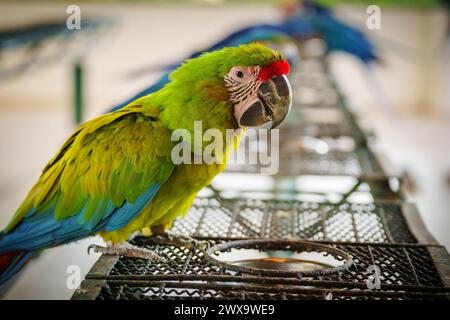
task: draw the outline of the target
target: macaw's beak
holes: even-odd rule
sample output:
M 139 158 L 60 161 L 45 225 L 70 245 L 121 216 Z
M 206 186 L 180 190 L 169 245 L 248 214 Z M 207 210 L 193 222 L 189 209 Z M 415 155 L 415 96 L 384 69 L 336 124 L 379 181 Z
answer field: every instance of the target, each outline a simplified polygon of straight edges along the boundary
M 249 106 L 240 110 L 242 112 L 235 112 L 236 119 L 240 127 L 257 127 L 261 126 L 272 129 L 277 127 L 287 116 L 292 106 L 292 92 L 290 84 L 286 76 L 282 75 L 265 81 L 259 86 L 257 97 L 249 105 Z

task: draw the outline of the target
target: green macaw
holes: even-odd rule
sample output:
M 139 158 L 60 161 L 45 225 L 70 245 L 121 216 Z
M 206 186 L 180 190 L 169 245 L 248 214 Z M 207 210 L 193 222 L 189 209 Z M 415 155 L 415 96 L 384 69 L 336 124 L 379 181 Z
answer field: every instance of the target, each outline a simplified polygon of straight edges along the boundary
M 7 226 L 0 234 L 0 284 L 6 283 L 32 256 L 44 249 L 67 243 L 98 234 L 109 244 L 106 248 L 96 247 L 99 252 L 142 257 L 152 259 L 158 256 L 149 250 L 132 246 L 126 242 L 137 230 L 148 229 L 159 233 L 170 227 L 175 218 L 187 212 L 199 190 L 207 186 L 218 173 L 225 169 L 227 158 L 248 126 L 258 126 L 269 123 L 275 128 L 286 116 L 291 106 L 291 90 L 285 75 L 289 72 L 289 64 L 279 53 L 259 44 L 249 44 L 208 53 L 196 58 L 188 60 L 171 74 L 169 83 L 156 92 L 138 99 L 119 110 L 98 117 L 84 124 L 75 131 L 44 169 L 40 177 Z M 183 129 L 192 134 L 190 141 L 183 141 L 192 147 L 200 138 L 194 134 L 194 121 L 201 121 L 203 131 L 214 128 L 225 134 L 227 129 L 236 130 L 233 139 L 234 143 L 224 144 L 219 160 L 213 163 L 192 164 L 188 163 L 175 164 L 171 155 L 177 141 L 172 141 L 172 134 L 177 129 Z M 200 145 L 202 152 L 206 145 L 201 141 Z

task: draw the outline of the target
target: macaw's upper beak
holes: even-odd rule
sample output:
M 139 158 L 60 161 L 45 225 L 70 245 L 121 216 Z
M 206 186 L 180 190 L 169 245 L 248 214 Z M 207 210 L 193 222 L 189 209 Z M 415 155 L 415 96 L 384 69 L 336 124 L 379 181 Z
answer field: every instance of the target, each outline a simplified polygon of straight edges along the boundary
M 290 84 L 286 76 L 282 75 L 265 81 L 261 84 L 258 90 L 258 97 L 237 117 L 237 121 L 241 127 L 256 127 L 261 126 L 272 129 L 277 127 L 287 116 L 292 106 L 292 92 Z

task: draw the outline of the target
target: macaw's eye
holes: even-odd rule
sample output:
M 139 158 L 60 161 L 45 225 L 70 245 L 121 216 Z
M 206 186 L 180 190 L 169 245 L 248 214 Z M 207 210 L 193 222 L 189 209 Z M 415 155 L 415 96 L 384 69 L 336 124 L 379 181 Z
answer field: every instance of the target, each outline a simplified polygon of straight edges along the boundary
M 244 74 L 241 70 L 237 70 L 239 71 L 235 71 L 237 72 L 235 73 L 238 78 L 243 78 L 244 76 Z

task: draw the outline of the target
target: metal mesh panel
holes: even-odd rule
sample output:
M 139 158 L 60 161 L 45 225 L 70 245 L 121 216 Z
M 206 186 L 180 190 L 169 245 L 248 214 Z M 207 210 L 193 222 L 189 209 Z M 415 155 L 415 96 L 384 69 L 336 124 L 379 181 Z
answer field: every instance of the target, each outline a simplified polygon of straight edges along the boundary
M 342 109 L 335 106 L 331 106 L 319 108 L 315 107 L 306 107 L 302 105 L 293 107 L 286 120 L 280 127 L 281 135 L 284 132 L 295 132 L 298 136 L 303 137 L 330 138 L 337 139 L 343 137 L 347 137 L 352 139 L 357 143 L 364 141 L 365 137 L 360 130 Z
M 311 240 L 324 240 L 350 242 L 373 243 L 403 242 L 412 243 L 417 242 L 408 229 L 400 210 L 399 204 L 351 204 L 347 203 L 339 205 L 335 204 L 293 201 L 275 200 L 233 199 L 220 199 L 212 198 L 197 198 L 192 207 L 185 218 L 180 218 L 174 222 L 172 230 L 176 233 L 183 234 L 188 234 L 199 237 L 251 238 L 255 237 L 272 238 L 293 238 Z M 393 238 L 391 228 L 395 228 L 395 238 Z
M 343 243 L 333 244 L 338 248 L 347 252 L 353 256 L 355 263 L 349 270 L 333 275 L 304 278 L 253 276 L 227 270 L 225 266 L 215 265 L 203 258 L 203 252 L 168 246 L 155 245 L 146 239 L 138 238 L 136 244 L 167 254 L 171 258 L 167 262 L 156 263 L 141 259 L 121 258 L 117 261 L 108 275 L 88 275 L 88 278 L 107 280 L 96 299 L 181 299 L 185 298 L 210 299 L 266 299 L 270 298 L 283 299 L 427 299 L 449 298 L 449 288 L 445 288 L 429 254 L 426 246 L 416 245 L 399 245 L 385 244 L 373 245 Z M 366 269 L 372 265 L 379 266 L 381 273 L 380 278 L 381 286 L 380 290 L 368 290 L 366 282 L 369 275 Z
M 364 133 L 355 122 L 354 115 L 349 113 L 342 100 L 334 84 L 326 73 L 322 61 L 308 61 L 312 68 L 308 67 L 291 74 L 290 78 L 294 89 L 294 104 L 292 110 L 279 130 L 280 137 L 279 174 L 286 175 L 316 174 L 323 175 L 380 176 L 384 176 L 383 170 L 372 152 L 365 146 L 366 140 Z M 255 164 L 247 162 L 235 162 L 231 161 L 226 169 L 231 172 L 239 172 L 260 173 L 265 166 L 259 162 Z M 248 158 L 257 158 L 257 149 L 243 148 L 245 141 L 243 141 L 237 157 L 242 160 L 246 154 Z M 342 149 L 342 138 L 348 139 Z M 314 142 L 311 138 L 318 138 Z
M 344 175 L 359 176 L 364 174 L 361 162 L 356 153 L 339 151 L 332 151 L 325 154 L 314 153 L 314 152 L 301 151 L 297 153 L 290 153 L 288 158 L 283 157 L 282 166 L 280 166 L 280 171 L 287 174 L 289 173 L 296 174 L 317 174 L 340 175 Z
M 319 153 L 313 150 L 309 150 L 302 147 L 295 148 L 296 140 L 281 137 L 279 138 L 290 142 L 280 147 L 279 162 L 279 169 L 277 174 L 290 176 L 295 175 L 313 174 L 318 175 L 338 175 L 374 177 L 385 177 L 380 165 L 371 152 L 365 147 L 356 147 L 350 150 L 330 150 L 324 153 Z M 247 158 L 257 159 L 257 163 L 253 164 L 240 161 L 230 162 L 227 167 L 227 171 L 232 172 L 259 173 L 264 172 L 263 168 L 268 168 L 268 165 L 262 165 L 257 155 L 248 155 Z M 244 159 L 244 155 L 239 155 L 237 159 Z M 256 153 L 256 150 L 248 150 L 249 153 Z

